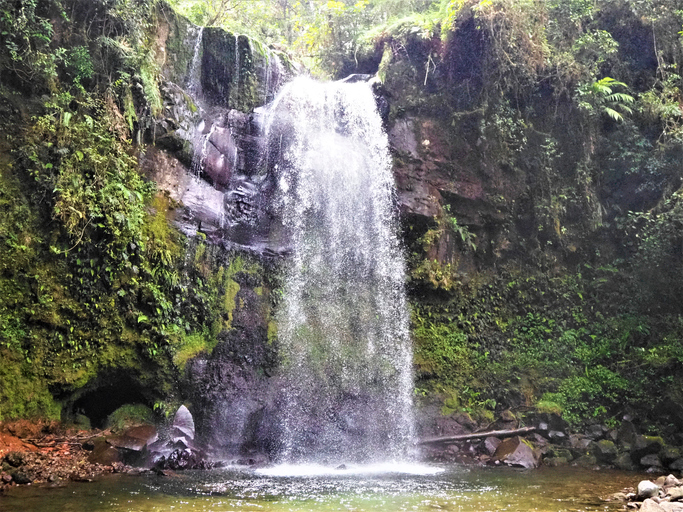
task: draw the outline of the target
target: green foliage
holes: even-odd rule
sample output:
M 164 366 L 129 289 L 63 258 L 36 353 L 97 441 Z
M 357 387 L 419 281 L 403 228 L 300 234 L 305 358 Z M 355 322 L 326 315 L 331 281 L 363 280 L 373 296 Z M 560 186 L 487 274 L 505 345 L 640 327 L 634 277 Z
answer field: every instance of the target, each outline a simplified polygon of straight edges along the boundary
M 676 71 L 676 66 L 668 66 L 668 69 L 664 69 L 664 77 L 653 87 L 641 95 L 639 99 L 640 110 L 647 122 L 659 125 L 660 134 L 657 141 L 665 148 L 683 144 L 683 117 L 680 106 L 683 99 L 683 94 L 680 87 L 681 77 Z
M 81 84 L 85 80 L 91 79 L 94 74 L 94 69 L 92 60 L 88 48 L 84 46 L 78 46 L 68 50 L 65 59 L 66 71 L 72 78 L 74 83 Z
M 12 352 L 0 348 L 0 357 L 3 361 L 0 365 L 0 422 L 13 419 L 32 418 L 59 419 L 61 410 L 60 405 L 54 399 L 49 391 L 47 383 L 35 374 L 31 364 L 16 357 Z
M 616 86 L 626 88 L 626 84 L 618 81 L 610 77 L 606 77 L 590 84 L 584 84 L 578 88 L 577 93 L 579 100 L 579 107 L 591 114 L 596 112 L 603 113 L 615 121 L 620 122 L 624 121 L 624 114 L 632 114 L 633 112 L 629 105 L 634 103 L 634 99 L 631 95 L 615 91 Z
M 115 432 L 120 431 L 132 426 L 150 424 L 154 424 L 154 412 L 148 407 L 141 404 L 127 404 L 118 408 L 107 417 L 105 427 Z
M 641 411 L 643 422 L 653 424 L 669 421 L 657 413 L 658 399 L 653 399 L 651 389 L 670 387 L 672 372 L 681 359 L 681 321 L 678 314 L 657 318 L 635 314 L 624 292 L 630 281 L 614 284 L 622 271 L 610 266 L 597 268 L 586 266 L 582 272 L 553 278 L 538 272 L 531 274 L 508 270 L 451 289 L 448 297 L 432 295 L 413 306 L 413 316 L 418 389 L 442 395 L 446 412 L 457 410 L 486 410 L 486 402 L 500 408 L 531 407 L 561 414 L 576 426 L 596 420 L 610 423 L 622 415 L 627 405 Z
M 55 11 L 59 11 L 59 2 L 52 0 L 43 1 L 37 0 L 26 0 L 19 2 L 3 2 L 0 8 L 0 64 L 14 74 L 19 81 L 25 86 L 31 87 L 43 84 L 53 87 L 57 72 L 57 63 L 64 55 L 64 49 L 52 50 L 50 45 L 54 30 L 49 18 Z
M 627 397 L 625 393 L 629 386 L 626 378 L 602 366 L 598 365 L 586 371 L 584 375 L 575 375 L 562 381 L 556 393 L 546 393 L 541 400 L 548 402 L 555 402 L 559 404 L 563 411 L 564 418 L 573 423 L 578 424 L 589 419 L 606 420 L 609 410 L 613 411 L 619 408 Z
M 434 257 L 440 245 L 446 237 L 454 236 L 457 245 L 463 253 L 472 253 L 477 250 L 476 235 L 465 226 L 459 224 L 456 218 L 450 215 L 450 205 L 446 204 L 442 207 L 440 215 L 434 217 L 435 226 L 425 232 L 418 242 L 421 246 L 423 252 L 414 252 L 412 256 L 413 268 L 410 275 L 413 280 L 430 284 L 435 289 L 451 290 L 459 283 L 460 279 L 457 271 L 457 267 L 460 255 L 454 255 L 450 261 L 440 261 Z
M 107 241 L 102 248 L 111 255 L 130 243 L 141 226 L 145 215 L 144 201 L 151 196 L 152 188 L 144 183 L 137 172 L 135 159 L 129 155 L 125 143 L 117 139 L 108 129 L 112 122 L 107 115 L 103 104 L 92 97 L 73 98 L 70 94 L 64 93 L 46 104 L 47 113 L 38 118 L 26 138 L 26 144 L 21 150 L 21 156 L 44 197 L 52 196 L 54 216 L 62 222 L 73 245 L 64 251 L 71 251 L 79 244 L 88 229 L 99 232 Z M 78 106 L 75 110 L 70 108 L 75 102 Z

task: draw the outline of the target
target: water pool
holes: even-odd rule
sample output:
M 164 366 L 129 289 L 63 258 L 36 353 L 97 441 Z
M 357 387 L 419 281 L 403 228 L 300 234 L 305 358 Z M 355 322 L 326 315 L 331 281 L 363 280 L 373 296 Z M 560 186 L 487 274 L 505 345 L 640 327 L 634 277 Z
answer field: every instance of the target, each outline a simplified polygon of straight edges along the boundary
M 316 466 L 288 466 L 257 470 L 236 467 L 209 471 L 187 471 L 171 476 L 143 475 L 139 476 L 111 475 L 92 483 L 71 483 L 62 487 L 31 487 L 13 488 L 0 498 L 0 508 L 3 512 L 88 511 L 263 511 L 354 511 L 421 512 L 441 510 L 459 512 L 482 511 L 614 511 L 623 509 L 623 503 L 605 501 L 601 499 L 628 486 L 634 486 L 644 475 L 606 470 L 598 471 L 574 468 L 544 468 L 528 471 L 505 468 L 466 468 L 455 466 L 376 467 L 335 469 Z

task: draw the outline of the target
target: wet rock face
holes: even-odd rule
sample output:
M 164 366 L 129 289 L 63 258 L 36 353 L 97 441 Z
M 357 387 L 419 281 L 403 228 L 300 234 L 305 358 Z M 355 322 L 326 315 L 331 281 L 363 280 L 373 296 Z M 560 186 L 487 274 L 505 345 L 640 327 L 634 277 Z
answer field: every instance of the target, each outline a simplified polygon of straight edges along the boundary
M 477 157 L 479 150 L 463 133 L 456 136 L 441 121 L 423 116 L 413 115 L 394 119 L 388 127 L 388 135 L 394 159 L 394 174 L 396 182 L 398 207 L 404 224 L 415 237 L 419 237 L 446 215 L 457 219 L 458 224 L 476 236 L 477 246 L 486 248 L 486 259 L 498 259 L 508 257 L 518 234 L 515 229 L 510 229 L 510 206 L 524 194 L 524 183 L 512 174 L 499 169 L 487 168 L 484 160 Z M 427 259 L 455 265 L 459 272 L 468 273 L 474 271 L 474 261 L 464 246 L 446 230 L 436 241 Z
M 257 277 L 239 273 L 235 278 L 241 285 L 235 300 L 237 306 L 233 313 L 233 329 L 219 334 L 219 342 L 211 354 L 198 357 L 188 363 L 186 379 L 194 409 L 199 442 L 204 444 L 212 454 L 219 454 L 227 457 L 240 458 L 268 451 L 271 436 L 276 435 L 264 426 L 269 415 L 264 410 L 272 406 L 268 391 L 273 386 L 268 381 L 268 373 L 276 364 L 276 347 L 268 340 L 265 319 L 263 313 L 263 298 L 254 292 L 254 288 L 261 284 Z

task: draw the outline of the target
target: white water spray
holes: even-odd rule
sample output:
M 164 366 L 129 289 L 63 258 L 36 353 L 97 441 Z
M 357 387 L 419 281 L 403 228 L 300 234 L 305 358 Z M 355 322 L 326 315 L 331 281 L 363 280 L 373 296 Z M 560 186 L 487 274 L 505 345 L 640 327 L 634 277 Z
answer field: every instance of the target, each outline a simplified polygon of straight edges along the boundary
M 282 460 L 289 462 L 371 462 L 406 459 L 414 436 L 412 405 L 412 358 L 404 284 L 405 272 L 393 204 L 394 186 L 387 140 L 370 86 L 365 83 L 319 83 L 307 78 L 298 78 L 284 88 L 273 103 L 266 131 L 273 155 L 280 155 L 275 166 L 279 181 L 279 208 L 292 248 L 284 281 L 284 296 L 279 312 L 279 340 L 284 359 L 284 396 L 281 418 L 283 433 Z

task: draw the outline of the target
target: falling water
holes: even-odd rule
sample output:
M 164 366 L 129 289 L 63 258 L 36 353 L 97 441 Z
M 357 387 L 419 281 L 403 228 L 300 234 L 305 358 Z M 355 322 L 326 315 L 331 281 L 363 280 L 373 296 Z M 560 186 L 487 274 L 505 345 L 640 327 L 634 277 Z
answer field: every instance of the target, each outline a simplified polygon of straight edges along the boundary
M 268 49 L 266 54 L 267 62 L 265 68 L 264 103 L 267 103 L 273 99 L 274 92 L 279 91 L 281 79 L 284 73 L 284 70 L 279 55 L 275 52 Z
M 188 81 L 188 91 L 196 97 L 201 95 L 201 83 L 200 79 L 201 75 L 201 62 L 200 55 L 202 44 L 204 27 L 199 27 L 197 37 L 195 41 L 193 56 L 190 67 L 190 71 Z
M 404 283 L 404 266 L 392 200 L 394 186 L 387 141 L 369 84 L 319 83 L 307 78 L 297 78 L 283 89 L 271 106 L 267 135 L 278 159 L 275 166 L 279 182 L 281 216 L 292 247 L 284 280 L 284 294 L 279 313 L 279 340 L 283 356 L 282 444 L 281 459 L 286 462 L 370 462 L 405 459 L 413 437 L 411 351 Z
M 239 39 L 239 35 L 235 34 L 234 38 L 235 56 L 234 82 L 234 94 L 235 102 L 239 99 L 240 76 L 240 62 Z
M 205 121 L 202 121 L 196 129 L 195 135 L 193 139 L 193 157 L 191 167 L 192 174 L 197 178 L 201 175 L 207 155 L 211 137 L 216 129 L 216 125 L 212 123 L 208 132 L 204 134 Z

